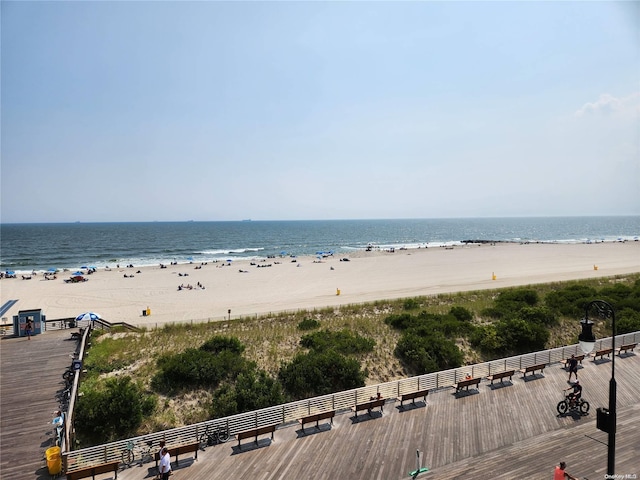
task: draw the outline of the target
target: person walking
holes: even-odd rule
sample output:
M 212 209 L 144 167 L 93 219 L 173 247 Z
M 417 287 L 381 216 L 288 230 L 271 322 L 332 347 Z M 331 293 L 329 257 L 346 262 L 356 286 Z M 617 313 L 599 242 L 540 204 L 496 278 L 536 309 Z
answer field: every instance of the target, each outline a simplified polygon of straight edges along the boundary
M 566 466 L 566 462 L 560 462 L 560 464 L 559 465 L 555 467 L 554 476 L 554 480 L 563 480 L 567 479 L 572 480 L 579 480 L 578 478 L 573 476 L 567 472 L 565 470 Z
M 171 473 L 171 462 L 167 447 L 163 447 L 162 452 L 162 457 L 160 463 L 160 472 L 162 480 L 168 480 Z
M 567 381 L 571 382 L 572 373 L 574 375 L 577 382 L 578 378 L 577 374 L 578 366 L 578 362 L 574 355 L 571 355 L 571 357 L 568 362 L 569 372 L 569 380 Z
M 29 340 L 31 339 L 31 335 L 33 330 L 33 324 L 31 320 L 32 319 L 28 319 L 25 326 L 25 332 Z

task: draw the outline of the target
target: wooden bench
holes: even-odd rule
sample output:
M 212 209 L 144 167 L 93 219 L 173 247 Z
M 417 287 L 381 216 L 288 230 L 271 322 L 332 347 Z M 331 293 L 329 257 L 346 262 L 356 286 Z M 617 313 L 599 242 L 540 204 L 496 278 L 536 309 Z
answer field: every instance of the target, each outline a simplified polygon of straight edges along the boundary
M 120 463 L 119 461 L 114 461 L 106 463 L 91 466 L 76 470 L 65 473 L 67 480 L 76 480 L 91 477 L 95 480 L 95 476 L 100 474 L 114 472 L 115 476 L 114 477 L 116 480 L 117 478 L 118 467 Z
M 381 399 L 377 399 L 365 402 L 360 404 L 356 404 L 354 408 L 353 406 L 351 410 L 355 411 L 356 417 L 358 416 L 358 412 L 366 410 L 371 417 L 371 410 L 374 408 L 379 408 L 382 413 L 384 405 L 386 399 L 382 398 Z
M 468 390 L 470 386 L 475 386 L 477 390 L 481 379 L 479 378 L 471 378 L 469 379 L 465 379 L 452 386 L 456 388 L 456 394 L 460 392 L 463 388 L 467 390 Z
M 316 428 L 319 428 L 319 420 L 329 419 L 332 426 L 333 424 L 333 419 L 335 416 L 335 410 L 306 416 L 298 420 L 301 425 L 304 433 L 305 430 L 304 425 L 308 423 L 316 422 Z
M 608 358 L 612 354 L 613 350 L 612 348 L 608 348 L 606 349 L 602 349 L 597 351 L 593 354 L 594 356 L 594 362 L 598 357 L 602 358 L 606 355 Z
M 194 453 L 194 459 L 197 460 L 198 456 L 198 452 L 200 444 L 198 441 L 194 443 L 186 444 L 175 447 L 166 447 L 169 454 L 173 462 L 175 457 L 175 462 L 178 467 L 179 465 L 179 456 L 185 454 L 190 453 Z M 158 450 L 154 455 L 156 467 L 156 470 L 159 474 L 159 467 L 160 453 Z
M 508 377 L 510 381 L 511 379 L 512 381 L 512 377 L 515 372 L 515 370 L 507 370 L 509 371 L 504 371 L 492 374 L 486 378 L 491 381 L 491 385 L 493 385 L 494 380 L 500 380 L 501 383 L 503 383 L 504 379 Z
M 539 370 L 542 374 L 544 371 L 545 366 L 546 368 L 546 363 L 541 363 L 543 364 L 539 364 L 526 367 L 525 368 L 520 370 L 520 372 L 524 374 L 522 375 L 526 378 L 527 373 L 530 373 L 535 374 L 535 372 Z
M 624 352 L 628 352 L 629 350 L 633 351 L 637 345 L 637 343 L 633 343 L 633 344 L 622 345 L 618 350 L 618 355 L 620 355 Z
M 277 426 L 274 424 L 240 432 L 236 434 L 238 441 L 238 447 L 242 446 L 241 445 L 241 440 L 248 438 L 255 437 L 255 442 L 257 446 L 258 443 L 258 437 L 265 434 L 270 433 L 271 435 L 271 440 L 274 440 L 274 433 Z
M 420 398 L 422 397 L 426 404 L 426 398 L 428 394 L 428 389 L 423 389 L 425 390 L 421 390 L 403 394 L 398 398 L 400 401 L 400 407 L 404 406 L 403 405 L 403 402 L 408 400 L 412 400 L 412 403 L 415 404 L 415 400 L 416 398 Z
M 581 355 L 577 355 L 574 357 L 576 361 L 580 364 L 582 364 L 583 359 L 584 361 L 585 355 L 583 354 Z M 565 364 L 565 368 L 568 368 L 569 366 L 569 362 L 571 359 L 572 358 L 568 358 L 561 361 Z

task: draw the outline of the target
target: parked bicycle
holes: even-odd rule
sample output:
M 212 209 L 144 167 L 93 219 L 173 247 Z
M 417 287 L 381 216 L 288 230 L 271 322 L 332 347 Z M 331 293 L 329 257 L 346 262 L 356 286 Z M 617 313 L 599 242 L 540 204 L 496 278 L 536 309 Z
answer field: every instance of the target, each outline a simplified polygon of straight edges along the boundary
M 133 441 L 129 439 L 121 455 L 122 463 L 129 467 L 139 458 L 141 464 L 147 463 L 154 460 L 154 453 L 152 448 L 153 444 L 153 441 L 148 440 L 144 442 L 146 446 L 139 447 L 136 452 L 136 447 Z
M 569 411 L 578 411 L 581 415 L 585 415 L 589 412 L 590 406 L 588 402 L 581 398 L 577 401 L 572 393 L 565 393 L 565 397 L 564 400 L 560 401 L 557 406 L 557 410 L 560 415 L 564 415 Z
M 204 450 L 206 446 L 212 446 L 219 443 L 224 443 L 228 441 L 230 437 L 228 428 L 219 426 L 214 428 L 207 425 L 205 428 L 205 432 L 200 435 L 199 441 L 201 450 Z

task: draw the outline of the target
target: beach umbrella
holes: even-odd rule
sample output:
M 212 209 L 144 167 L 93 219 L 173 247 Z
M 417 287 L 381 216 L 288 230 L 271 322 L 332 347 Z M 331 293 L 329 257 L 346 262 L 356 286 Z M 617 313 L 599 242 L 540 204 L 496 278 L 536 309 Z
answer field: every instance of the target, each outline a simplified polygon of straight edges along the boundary
M 5 273 L 5 274 L 10 275 L 15 275 L 15 271 L 6 270 Z
M 227 259 L 226 262 L 232 262 L 232 259 Z
M 84 265 L 79 268 L 83 269 L 85 269 L 89 268 L 85 265 Z
M 84 275 L 84 272 L 80 271 L 77 271 L 72 274 L 74 276 L 79 276 Z
M 96 313 L 92 312 L 86 312 L 79 315 L 75 318 L 76 323 L 82 321 L 94 321 L 100 319 L 101 319 L 100 315 Z
M 192 257 L 187 257 L 188 262 L 189 261 L 193 261 L 195 259 Z
M 56 268 L 50 268 L 46 271 L 54 273 L 58 271 L 57 270 Z

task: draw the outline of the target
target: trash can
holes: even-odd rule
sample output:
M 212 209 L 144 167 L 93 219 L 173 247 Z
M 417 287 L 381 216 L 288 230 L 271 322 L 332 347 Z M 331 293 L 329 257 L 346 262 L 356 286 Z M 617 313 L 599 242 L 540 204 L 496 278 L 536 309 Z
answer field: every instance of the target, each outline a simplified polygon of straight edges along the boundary
M 48 448 L 45 452 L 48 470 L 50 475 L 56 475 L 60 473 L 62 469 L 61 448 L 57 446 Z
M 145 309 L 142 310 L 142 315 L 143 317 L 147 316 L 147 310 Z

